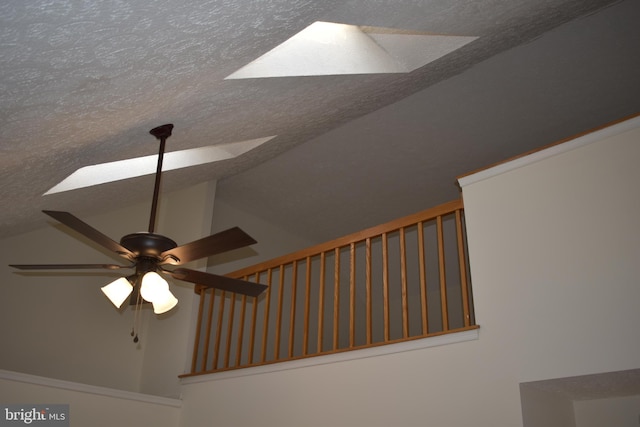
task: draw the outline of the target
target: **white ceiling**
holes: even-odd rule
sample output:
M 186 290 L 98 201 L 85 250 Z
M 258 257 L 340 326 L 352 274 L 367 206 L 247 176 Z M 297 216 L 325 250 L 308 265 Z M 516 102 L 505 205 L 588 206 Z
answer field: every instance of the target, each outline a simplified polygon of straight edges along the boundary
M 153 177 L 142 177 L 42 197 L 43 193 L 82 166 L 154 154 L 158 143 L 147 131 L 166 122 L 176 124 L 167 149 L 173 151 L 279 135 L 258 148 L 234 159 L 167 172 L 162 179 L 165 192 L 212 179 L 219 179 L 218 196 L 235 206 L 319 242 L 459 197 L 455 176 L 640 111 L 640 2 L 601 0 L 422 0 L 234 0 L 167 0 L 152 2 L 45 0 L 6 0 L 0 3 L 0 166 L 0 237 L 46 224 L 42 209 L 65 210 L 81 217 L 152 197 Z M 230 80 L 224 78 L 316 21 L 394 28 L 426 33 L 480 37 L 460 49 L 410 73 Z

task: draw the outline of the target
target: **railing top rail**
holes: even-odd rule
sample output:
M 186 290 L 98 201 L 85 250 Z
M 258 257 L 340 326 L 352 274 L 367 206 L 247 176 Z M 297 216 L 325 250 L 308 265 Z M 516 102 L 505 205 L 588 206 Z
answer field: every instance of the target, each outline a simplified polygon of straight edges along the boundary
M 411 226 L 421 222 L 429 221 L 443 215 L 449 214 L 463 208 L 463 201 L 460 199 L 444 203 L 444 204 L 379 225 L 357 232 L 286 255 L 258 264 L 231 272 L 227 276 L 235 278 L 239 278 L 259 272 L 304 259 L 328 251 L 378 236 L 384 233 L 392 232 L 401 228 Z

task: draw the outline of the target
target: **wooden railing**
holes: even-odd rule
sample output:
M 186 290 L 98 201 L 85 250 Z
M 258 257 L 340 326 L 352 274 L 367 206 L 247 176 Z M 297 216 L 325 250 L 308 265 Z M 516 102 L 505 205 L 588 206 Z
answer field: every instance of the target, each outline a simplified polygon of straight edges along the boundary
M 232 277 L 266 284 L 270 287 L 259 297 L 248 297 L 211 289 L 196 289 L 200 296 L 197 328 L 191 369 L 188 376 L 241 368 L 387 344 L 476 328 L 475 324 L 466 252 L 466 243 L 462 201 L 453 201 L 425 211 L 229 274 Z

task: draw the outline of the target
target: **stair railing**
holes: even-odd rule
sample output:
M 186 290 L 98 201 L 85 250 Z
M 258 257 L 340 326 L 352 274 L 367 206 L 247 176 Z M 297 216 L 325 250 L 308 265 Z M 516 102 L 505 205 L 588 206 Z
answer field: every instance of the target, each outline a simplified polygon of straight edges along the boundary
M 269 288 L 259 297 L 248 297 L 211 289 L 195 288 L 200 297 L 197 328 L 190 376 L 279 362 L 394 343 L 476 328 L 468 268 L 463 204 L 460 199 L 415 214 L 294 253 L 233 272 L 227 276 L 266 284 Z

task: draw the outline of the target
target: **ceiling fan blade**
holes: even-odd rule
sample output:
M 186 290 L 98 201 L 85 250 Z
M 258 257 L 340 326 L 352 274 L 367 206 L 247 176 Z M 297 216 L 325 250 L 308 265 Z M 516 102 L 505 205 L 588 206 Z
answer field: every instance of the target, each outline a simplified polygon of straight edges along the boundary
M 267 289 L 266 285 L 246 281 L 194 270 L 181 268 L 170 271 L 168 270 L 161 270 L 176 279 L 194 283 L 200 285 L 250 296 L 257 296 Z
M 67 212 L 43 210 L 43 212 L 53 218 L 70 228 L 78 232 L 98 244 L 109 250 L 114 252 L 123 257 L 132 260 L 136 257 L 134 254 L 126 248 L 110 238 L 79 219 L 73 215 Z
M 257 243 L 254 239 L 238 227 L 234 227 L 229 229 L 201 239 L 182 245 L 164 252 L 160 256 L 163 260 L 162 264 L 167 264 L 180 265 L 195 260 L 243 247 Z
M 16 268 L 22 270 L 60 270 L 67 269 L 71 270 L 76 269 L 104 269 L 115 270 L 120 269 L 133 268 L 134 265 L 127 266 L 123 266 L 114 264 L 17 264 L 11 264 L 10 267 Z

